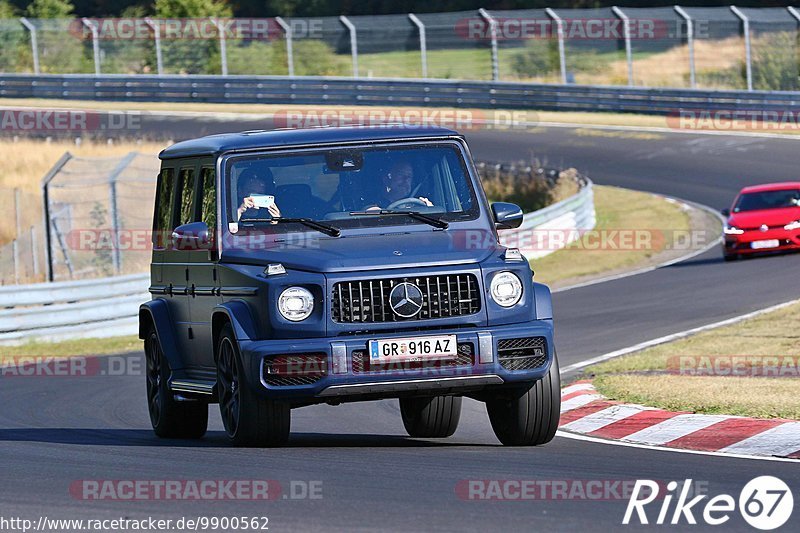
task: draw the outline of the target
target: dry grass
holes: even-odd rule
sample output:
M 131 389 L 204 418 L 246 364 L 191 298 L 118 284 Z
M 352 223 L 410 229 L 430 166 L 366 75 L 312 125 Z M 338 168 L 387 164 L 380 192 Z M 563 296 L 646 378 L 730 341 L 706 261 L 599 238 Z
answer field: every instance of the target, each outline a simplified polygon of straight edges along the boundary
M 600 232 L 618 230 L 655 230 L 654 235 L 660 232 L 685 231 L 690 227 L 689 218 L 679 205 L 652 194 L 605 186 L 595 186 L 595 205 L 597 221 L 595 230 Z M 641 249 L 587 249 L 586 244 L 590 242 L 586 236 L 576 243 L 542 258 L 531 261 L 537 280 L 545 283 L 564 282 L 569 279 L 639 266 L 653 256 L 663 251 L 667 243 L 653 239 L 653 246 Z
M 767 418 L 800 419 L 800 402 L 798 398 L 800 387 L 797 378 L 733 377 L 723 377 L 663 375 L 621 375 L 604 375 L 595 380 L 595 385 L 604 395 L 621 401 L 654 406 L 674 411 L 686 411 L 713 414 L 724 414 Z
M 19 188 L 24 191 L 35 193 L 40 193 L 41 179 L 60 157 L 67 151 L 78 157 L 106 157 L 121 156 L 133 151 L 156 154 L 165 147 L 163 143 L 116 143 L 112 144 L 89 142 L 85 141 L 78 146 L 73 141 L 45 141 L 20 139 L 16 141 L 9 139 L 0 139 L 0 153 L 8 154 L 0 167 L 0 188 Z
M 704 357 L 723 356 L 783 356 L 800 357 L 800 345 L 797 334 L 797 317 L 800 312 L 800 303 L 735 324 L 708 331 L 677 341 L 653 347 L 637 353 L 604 362 L 586 369 L 587 374 L 596 376 L 595 384 L 600 392 L 613 399 L 672 409 L 762 417 L 778 417 L 800 419 L 800 381 L 796 375 L 788 377 L 697 376 L 666 373 L 668 368 L 675 372 L 681 368 L 676 362 L 678 356 Z
M 0 350 L 0 362 L 21 356 L 61 357 L 118 354 L 142 351 L 142 341 L 135 336 L 119 336 L 121 337 L 94 338 L 64 341 L 56 343 L 32 342 L 17 346 L 3 346 Z
M 654 87 L 689 87 L 689 58 L 688 45 L 674 47 L 664 52 L 641 57 L 634 57 L 634 81 L 636 85 Z M 699 39 L 694 42 L 696 71 L 700 72 L 706 70 L 724 70 L 735 66 L 744 61 L 744 42 L 739 36 L 719 41 L 711 41 Z M 576 73 L 576 81 L 580 84 L 628 84 L 628 67 L 626 59 L 612 61 L 605 71 L 598 73 Z

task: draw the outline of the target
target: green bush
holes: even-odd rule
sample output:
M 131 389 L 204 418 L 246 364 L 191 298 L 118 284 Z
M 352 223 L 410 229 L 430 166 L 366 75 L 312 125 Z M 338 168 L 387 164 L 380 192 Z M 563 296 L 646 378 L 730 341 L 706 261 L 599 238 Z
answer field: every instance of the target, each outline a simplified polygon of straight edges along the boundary
M 541 209 L 575 194 L 579 188 L 577 179 L 579 174 L 573 169 L 562 171 L 553 179 L 546 176 L 544 170 L 537 164 L 498 165 L 496 164 L 478 163 L 477 166 L 484 190 L 487 196 L 491 202 L 501 201 L 514 203 L 520 206 L 525 213 Z

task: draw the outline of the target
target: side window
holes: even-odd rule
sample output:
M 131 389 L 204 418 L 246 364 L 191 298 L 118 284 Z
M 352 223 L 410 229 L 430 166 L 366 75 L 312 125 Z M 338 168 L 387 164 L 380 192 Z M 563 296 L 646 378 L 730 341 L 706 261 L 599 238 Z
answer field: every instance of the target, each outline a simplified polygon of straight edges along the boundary
M 174 169 L 170 168 L 164 168 L 159 175 L 156 194 L 156 203 L 154 215 L 154 226 L 153 224 L 154 236 L 153 243 L 155 248 L 164 248 L 173 228 L 172 217 L 174 207 L 175 185 Z
M 195 196 L 196 174 L 194 168 L 182 168 L 180 174 L 179 223 L 180 226 L 194 221 L 195 206 L 194 202 Z
M 201 181 L 202 185 L 201 198 L 201 220 L 206 223 L 209 228 L 213 231 L 216 226 L 217 211 L 216 206 L 216 186 L 215 173 L 214 168 L 204 167 L 201 172 Z

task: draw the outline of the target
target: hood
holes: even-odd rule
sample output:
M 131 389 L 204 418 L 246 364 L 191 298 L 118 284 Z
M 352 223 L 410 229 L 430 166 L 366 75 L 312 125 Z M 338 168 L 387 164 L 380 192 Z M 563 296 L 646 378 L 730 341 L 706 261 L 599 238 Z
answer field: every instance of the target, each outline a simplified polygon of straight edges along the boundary
M 312 233 L 294 234 L 307 238 L 303 246 L 292 240 L 291 235 L 269 236 L 272 241 L 257 247 L 230 247 L 223 250 L 222 260 L 226 262 L 252 264 L 281 263 L 288 269 L 325 273 L 334 272 L 451 265 L 481 262 L 500 249 L 494 234 L 486 229 L 414 231 L 398 231 L 394 227 L 392 232 L 365 234 L 346 234 L 337 238 Z
M 800 207 L 789 207 L 785 208 L 758 210 L 735 213 L 731 214 L 728 219 L 728 223 L 732 226 L 742 229 L 757 229 L 764 224 L 771 227 L 779 226 L 783 226 L 793 221 L 800 219 Z

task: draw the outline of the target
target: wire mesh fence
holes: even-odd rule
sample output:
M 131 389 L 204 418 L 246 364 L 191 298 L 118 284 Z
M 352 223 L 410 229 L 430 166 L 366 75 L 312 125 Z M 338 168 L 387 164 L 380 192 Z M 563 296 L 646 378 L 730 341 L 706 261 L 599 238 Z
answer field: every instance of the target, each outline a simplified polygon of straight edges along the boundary
M 151 243 L 152 208 L 159 161 L 155 156 L 132 152 L 123 157 L 81 158 L 65 154 L 44 180 L 41 195 L 14 189 L 0 188 L 0 212 L 5 213 L 6 222 L 0 230 L 0 285 L 102 277 L 146 272 L 149 267 Z
M 240 19 L 12 19 L 0 20 L 0 72 L 40 73 L 201 74 L 305 76 L 336 76 L 525 81 L 529 82 L 732 89 L 796 90 L 798 86 L 798 42 L 800 14 L 795 8 L 675 7 L 645 8 L 533 9 L 341 17 Z

